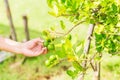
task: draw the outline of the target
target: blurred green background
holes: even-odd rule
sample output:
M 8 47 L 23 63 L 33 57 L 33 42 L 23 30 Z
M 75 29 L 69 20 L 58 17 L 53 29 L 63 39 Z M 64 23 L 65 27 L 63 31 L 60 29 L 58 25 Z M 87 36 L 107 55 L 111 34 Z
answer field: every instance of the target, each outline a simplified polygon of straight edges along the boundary
M 45 29 L 47 29 L 54 25 L 57 26 L 56 29 L 56 30 L 61 31 L 59 25 L 58 21 L 59 21 L 62 19 L 64 20 L 66 24 L 68 29 L 74 24 L 72 24 L 67 20 L 65 18 L 56 18 L 48 14 L 49 8 L 48 8 L 46 0 L 9 0 L 9 2 L 12 14 L 13 20 L 17 34 L 17 37 L 19 41 L 24 41 L 25 37 L 24 32 L 24 26 L 22 17 L 23 15 L 27 15 L 28 16 L 28 20 L 31 40 L 32 38 L 41 37 L 41 31 Z M 8 59 L 0 64 L 0 80 L 72 80 L 66 73 L 65 71 L 68 67 L 71 64 L 66 64 L 66 62 L 64 62 L 52 68 L 48 68 L 44 65 L 44 61 L 48 58 L 49 54 L 45 54 L 47 55 L 43 55 L 36 57 L 26 59 L 28 60 L 22 65 L 20 65 L 21 61 L 24 57 L 23 55 L 18 55 L 17 54 L 15 62 L 13 57 Z M 118 56 L 113 56 L 109 55 L 105 54 L 107 55 L 103 55 L 102 70 L 102 79 L 100 80 L 120 80 L 120 57 Z M 0 0 L 0 35 L 7 37 L 9 36 L 10 32 L 9 22 L 7 18 L 6 9 L 5 5 L 4 0 Z M 79 33 L 80 39 L 85 39 L 87 31 L 87 25 L 80 25 L 80 27 L 72 31 L 72 35 L 73 34 Z M 92 74 L 88 75 L 86 78 L 86 80 L 92 80 L 91 75 L 92 77 Z

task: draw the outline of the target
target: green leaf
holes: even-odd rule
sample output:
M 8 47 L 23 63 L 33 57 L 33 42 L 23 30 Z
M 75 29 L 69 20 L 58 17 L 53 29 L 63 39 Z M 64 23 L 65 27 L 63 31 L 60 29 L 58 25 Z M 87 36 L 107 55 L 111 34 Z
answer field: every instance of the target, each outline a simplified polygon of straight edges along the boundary
M 82 54 L 83 50 L 83 46 L 84 48 L 83 44 L 79 44 L 81 45 L 75 47 L 76 54 L 77 52 L 79 55 Z
M 66 0 L 66 5 L 67 7 L 72 6 L 72 1 L 70 0 Z
M 97 52 L 101 53 L 103 51 L 103 47 L 100 45 L 96 45 L 96 48 Z
M 72 8 L 75 9 L 77 8 L 77 2 L 74 1 L 73 6 Z
M 82 66 L 76 61 L 75 61 L 72 63 L 74 68 L 79 72 L 79 71 L 83 71 L 84 70 Z
M 66 27 L 63 21 L 61 19 L 60 24 L 62 29 L 64 30 Z
M 113 13 L 117 13 L 117 7 L 113 2 L 112 7 Z
M 55 31 L 55 28 L 54 27 L 50 27 L 51 30 L 54 31 Z
M 120 5 L 118 5 L 119 13 L 120 15 Z
M 57 17 L 59 13 L 59 11 L 58 9 L 60 9 L 56 6 L 58 5 L 53 5 L 53 11 Z
M 55 55 L 56 54 L 61 58 L 65 58 L 66 57 L 66 53 L 63 49 L 63 52 L 62 49 L 56 50 L 56 51 Z
M 95 23 L 94 19 L 90 19 L 90 23 L 93 24 Z
M 53 12 L 48 12 L 48 14 L 49 14 L 56 17 L 57 15 Z
M 52 8 L 53 7 L 52 2 L 55 0 L 47 0 L 47 2 L 48 6 Z
M 61 0 L 62 3 L 65 3 L 66 0 Z
M 96 49 L 98 52 L 102 52 L 104 48 L 102 47 L 104 47 L 103 42 L 105 45 L 104 40 L 105 38 L 106 40 L 106 35 L 101 33 L 102 34 L 95 33 L 95 38 L 96 42 L 95 40 L 96 45 Z
M 74 71 L 71 70 L 67 70 L 67 74 L 73 78 L 77 77 L 76 76 L 76 73 L 75 75 Z

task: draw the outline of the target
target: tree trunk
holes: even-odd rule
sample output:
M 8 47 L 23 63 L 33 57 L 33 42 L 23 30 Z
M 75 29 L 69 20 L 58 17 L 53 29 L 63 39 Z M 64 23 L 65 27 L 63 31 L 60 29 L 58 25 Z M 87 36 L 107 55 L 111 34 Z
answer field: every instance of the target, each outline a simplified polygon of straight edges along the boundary
M 84 49 L 84 54 L 87 55 L 89 54 L 90 46 L 91 42 L 91 38 L 94 30 L 95 25 L 94 24 L 90 24 L 89 27 L 87 39 Z M 81 76 L 80 74 L 80 78 L 77 79 L 79 80 L 84 80 L 84 76 L 85 74 L 84 72 Z M 83 66 L 86 70 L 86 67 L 87 61 L 85 60 L 83 64 Z M 87 60 L 87 57 L 86 58 Z
M 93 75 L 93 79 L 91 80 L 98 80 L 98 74 L 99 72 L 98 71 L 94 71 Z
M 24 24 L 24 30 L 26 38 L 26 41 L 29 41 L 30 39 L 29 31 L 28 26 L 28 19 L 26 15 L 23 16 Z
M 80 74 L 77 78 L 77 80 L 84 80 L 84 73 Z
M 11 29 L 11 36 L 13 40 L 17 41 L 17 37 L 14 26 L 12 17 L 11 12 L 9 5 L 8 0 L 5 0 L 5 3 L 7 12 L 7 16 L 9 20 L 9 22 Z
M 101 80 L 101 61 L 100 61 L 94 66 L 96 66 L 96 70 L 94 71 L 93 80 Z M 102 58 L 102 54 L 100 53 L 99 52 L 99 57 Z
M 98 80 L 101 80 L 101 61 L 99 61 L 98 66 Z M 100 60 L 102 57 L 102 53 L 99 53 Z
M 23 16 L 24 26 L 24 30 L 26 38 L 26 41 L 29 41 L 30 39 L 29 31 L 28 26 L 28 19 L 26 15 Z M 23 61 L 22 62 L 23 65 L 26 61 L 27 59 L 27 57 L 24 57 Z

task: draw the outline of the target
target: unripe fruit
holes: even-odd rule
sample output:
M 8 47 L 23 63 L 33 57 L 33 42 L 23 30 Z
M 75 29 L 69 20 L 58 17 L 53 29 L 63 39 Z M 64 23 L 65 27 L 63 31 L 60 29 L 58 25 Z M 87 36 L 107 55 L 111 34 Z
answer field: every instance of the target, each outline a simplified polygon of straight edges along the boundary
M 57 56 L 55 55 L 51 55 L 49 59 L 51 61 L 57 60 Z
M 43 42 L 45 43 L 43 43 L 46 48 L 49 44 L 50 44 L 51 40 L 52 39 L 48 38 Z
M 48 41 L 44 41 L 44 43 L 43 43 L 46 48 L 49 44 L 49 42 Z
M 47 31 L 43 31 L 42 34 L 46 36 L 48 35 L 48 32 Z
M 49 42 L 50 44 L 51 41 L 50 37 L 49 39 L 48 37 L 47 42 Z
M 49 44 L 47 48 L 49 49 L 47 50 L 54 50 L 55 48 L 54 44 Z
M 46 66 L 50 66 L 51 64 L 50 60 L 46 60 L 48 61 L 45 61 L 45 64 Z

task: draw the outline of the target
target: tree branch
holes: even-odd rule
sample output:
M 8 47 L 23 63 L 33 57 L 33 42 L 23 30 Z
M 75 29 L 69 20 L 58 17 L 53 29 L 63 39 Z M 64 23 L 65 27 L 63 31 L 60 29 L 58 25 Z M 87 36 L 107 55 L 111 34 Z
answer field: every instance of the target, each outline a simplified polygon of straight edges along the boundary
M 101 62 L 98 62 L 98 80 L 102 79 L 101 78 Z M 102 53 L 99 53 L 99 57 L 102 58 Z
M 49 30 L 50 33 L 54 33 L 60 35 L 60 36 L 64 36 L 68 34 L 75 28 L 84 22 L 86 21 L 81 21 L 76 24 L 70 29 L 65 33 L 58 32 L 54 31 L 51 31 Z
M 90 24 L 89 27 L 87 39 L 87 41 L 84 49 L 84 53 L 87 54 L 89 53 L 90 45 L 91 41 L 91 37 L 93 33 L 94 27 L 95 25 L 94 24 Z
M 64 34 L 64 36 L 68 34 L 75 28 L 79 25 L 83 23 L 84 22 L 86 21 L 81 21 L 76 24 Z
M 96 71 L 96 70 L 92 62 L 90 62 L 90 64 L 93 70 Z
M 62 14 L 59 16 L 74 16 L 79 14 Z
M 96 52 L 88 61 L 89 62 L 86 67 L 86 70 L 90 64 L 91 66 L 95 72 L 95 69 L 96 71 L 95 67 L 93 68 L 92 66 L 94 65 L 91 65 L 91 61 L 94 59 L 97 54 Z
M 50 32 L 48 33 L 53 33 L 57 35 L 64 35 L 64 33 L 55 31 L 47 30 Z

